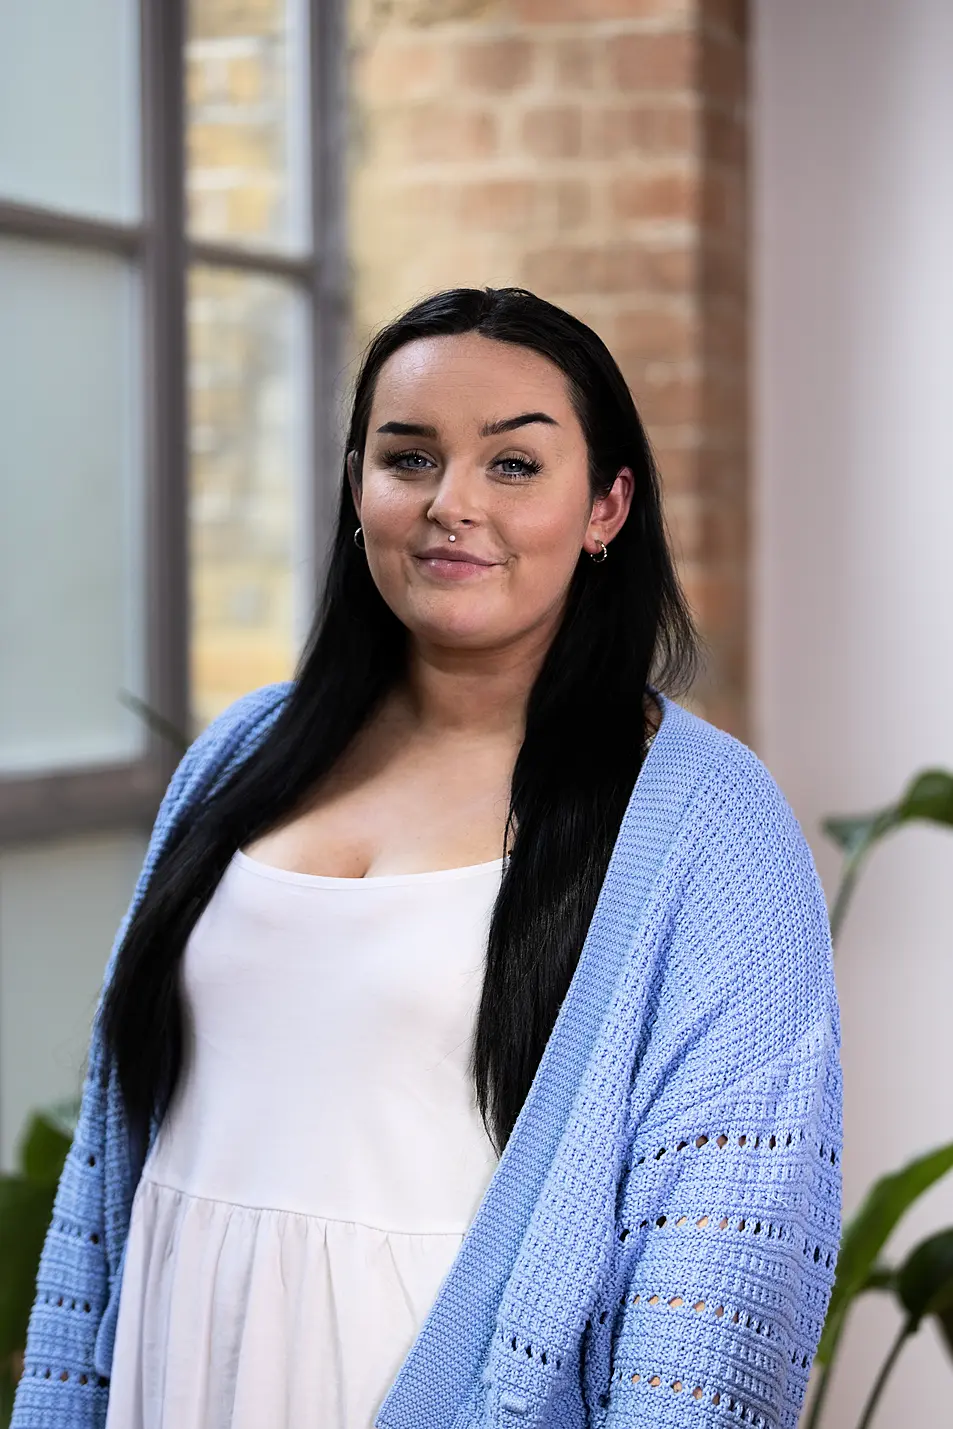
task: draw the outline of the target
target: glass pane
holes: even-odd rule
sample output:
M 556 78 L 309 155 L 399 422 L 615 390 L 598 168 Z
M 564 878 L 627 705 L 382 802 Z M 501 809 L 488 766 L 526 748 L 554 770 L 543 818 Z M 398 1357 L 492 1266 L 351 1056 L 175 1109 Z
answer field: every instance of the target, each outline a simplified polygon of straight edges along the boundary
M 137 274 L 120 259 L 14 240 L 0 240 L 0 625 L 0 772 L 38 771 L 132 759 L 144 750 L 143 727 L 117 698 L 122 688 L 144 696 L 141 587 L 142 571 L 140 372 L 140 308 Z
M 132 220 L 139 214 L 139 47 L 138 0 L 0 0 L 0 197 L 116 220 Z
M 310 242 L 306 144 L 307 129 L 307 29 L 305 0 L 188 0 L 189 33 L 186 51 L 187 77 L 187 189 L 190 232 L 196 237 L 237 242 L 248 246 L 300 251 Z
M 291 675 L 308 597 L 310 562 L 310 509 L 306 478 L 309 442 L 306 419 L 308 378 L 306 305 L 297 290 L 280 280 L 201 266 L 191 274 L 189 307 L 191 446 L 191 580 L 192 614 L 191 664 L 194 722 L 199 729 L 242 692 Z
M 29 1113 L 39 1106 L 75 1097 L 81 1087 L 92 1022 L 110 948 L 130 898 L 146 851 L 143 835 L 133 832 L 40 842 L 0 849 L 0 1171 L 13 1169 L 16 1146 Z

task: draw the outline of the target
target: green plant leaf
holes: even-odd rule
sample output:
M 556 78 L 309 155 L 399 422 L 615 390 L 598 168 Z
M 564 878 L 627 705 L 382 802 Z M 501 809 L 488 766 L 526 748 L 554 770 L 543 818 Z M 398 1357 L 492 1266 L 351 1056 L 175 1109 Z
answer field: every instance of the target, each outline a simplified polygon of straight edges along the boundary
M 944 1339 L 949 1353 L 953 1358 L 953 1307 L 947 1307 L 945 1310 L 935 1312 L 938 1326 Z
M 58 1107 L 33 1113 L 21 1140 L 19 1156 L 19 1163 L 24 1176 L 30 1180 L 43 1184 L 57 1183 L 72 1140 L 72 1130 Z
M 855 857 L 870 845 L 879 834 L 894 826 L 894 808 L 887 809 L 864 816 L 831 816 L 822 820 L 822 829 L 846 857 Z
M 15 1372 L 12 1357 L 0 1358 L 0 1426 L 6 1429 L 11 1419 L 15 1393 Z
M 892 1267 L 879 1263 L 874 1265 L 868 1273 L 862 1285 L 858 1287 L 858 1293 L 875 1290 L 886 1291 L 896 1291 L 896 1270 Z
M 863 864 L 877 842 L 904 823 L 916 820 L 927 820 L 953 828 L 953 773 L 940 769 L 928 769 L 915 776 L 909 783 L 896 803 L 866 815 L 850 816 L 832 816 L 822 820 L 821 828 L 845 855 L 841 880 L 830 911 L 831 930 L 835 946 Z
M 909 1317 L 913 1328 L 917 1328 L 924 1317 L 931 1314 L 936 1316 L 949 1343 L 949 1326 L 953 1318 L 953 1228 L 948 1228 L 929 1237 L 914 1248 L 898 1271 L 896 1279 L 897 1293 Z
M 924 820 L 953 827 L 953 773 L 937 768 L 922 771 L 911 779 L 897 802 L 866 815 L 828 817 L 822 821 L 822 829 L 847 858 L 856 858 L 867 851 L 881 838 L 905 822 Z
M 139 717 L 151 731 L 169 742 L 180 756 L 187 751 L 190 741 L 180 729 L 137 695 L 124 689 L 120 689 L 117 694 L 118 700 Z
M 943 769 L 929 769 L 922 772 L 913 779 L 905 791 L 897 808 L 897 822 L 919 819 L 934 822 L 953 827 L 953 774 Z
M 953 1168 L 953 1142 L 915 1159 L 897 1171 L 881 1178 L 871 1187 L 864 1201 L 844 1230 L 839 1251 L 835 1282 L 817 1355 L 818 1361 L 823 1364 L 829 1361 L 842 1329 L 844 1317 L 851 1302 L 865 1287 L 875 1267 L 878 1256 L 890 1234 L 902 1216 L 918 1197 Z
M 45 1184 L 20 1176 L 0 1176 L 0 1359 L 22 1349 L 25 1343 L 28 1320 L 34 1297 L 37 1270 L 44 1240 L 51 1217 L 56 1184 Z
M 949 1353 L 953 1358 L 953 1305 L 948 1305 L 944 1308 L 934 1311 L 935 1317 Z

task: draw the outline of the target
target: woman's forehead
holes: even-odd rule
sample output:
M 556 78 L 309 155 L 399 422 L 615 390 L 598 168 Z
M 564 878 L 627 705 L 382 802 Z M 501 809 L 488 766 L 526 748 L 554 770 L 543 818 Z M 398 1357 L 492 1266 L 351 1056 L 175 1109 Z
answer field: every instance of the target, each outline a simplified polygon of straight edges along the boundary
M 551 412 L 558 422 L 572 409 L 567 380 L 560 367 L 534 350 L 472 333 L 414 339 L 393 353 L 382 366 L 375 387 L 372 411 L 376 416 L 383 408 L 411 400 L 430 404 L 438 408 L 472 409 L 482 423 L 531 406 Z M 388 411 L 387 416 L 399 419 L 402 414 Z

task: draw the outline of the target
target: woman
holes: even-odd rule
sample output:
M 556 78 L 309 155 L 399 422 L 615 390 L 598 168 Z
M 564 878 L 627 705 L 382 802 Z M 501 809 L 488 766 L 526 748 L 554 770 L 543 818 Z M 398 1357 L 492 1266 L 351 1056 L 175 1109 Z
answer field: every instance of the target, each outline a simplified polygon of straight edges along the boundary
M 831 1288 L 839 1229 L 840 1037 L 825 909 L 810 855 L 792 814 L 756 756 L 664 695 L 692 672 L 693 632 L 665 542 L 656 470 L 632 399 L 607 349 L 585 324 L 523 290 L 461 290 L 428 298 L 377 335 L 357 381 L 333 552 L 321 613 L 293 681 L 240 699 L 193 743 L 172 780 L 116 947 L 94 1033 L 83 1107 L 42 1261 L 14 1428 L 203 1429 L 404 1429 L 795 1424 Z

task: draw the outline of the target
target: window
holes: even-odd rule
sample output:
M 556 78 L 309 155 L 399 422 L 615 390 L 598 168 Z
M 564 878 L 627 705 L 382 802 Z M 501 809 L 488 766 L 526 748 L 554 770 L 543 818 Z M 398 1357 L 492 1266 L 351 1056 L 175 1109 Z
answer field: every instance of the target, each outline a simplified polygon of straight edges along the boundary
M 178 755 L 175 743 L 135 710 L 137 698 L 189 737 L 243 690 L 290 674 L 311 606 L 333 499 L 335 385 L 344 312 L 340 193 L 343 45 L 338 5 L 328 0 L 45 0 L 42 6 L 0 0 L 0 839 L 16 839 L 148 823 Z

